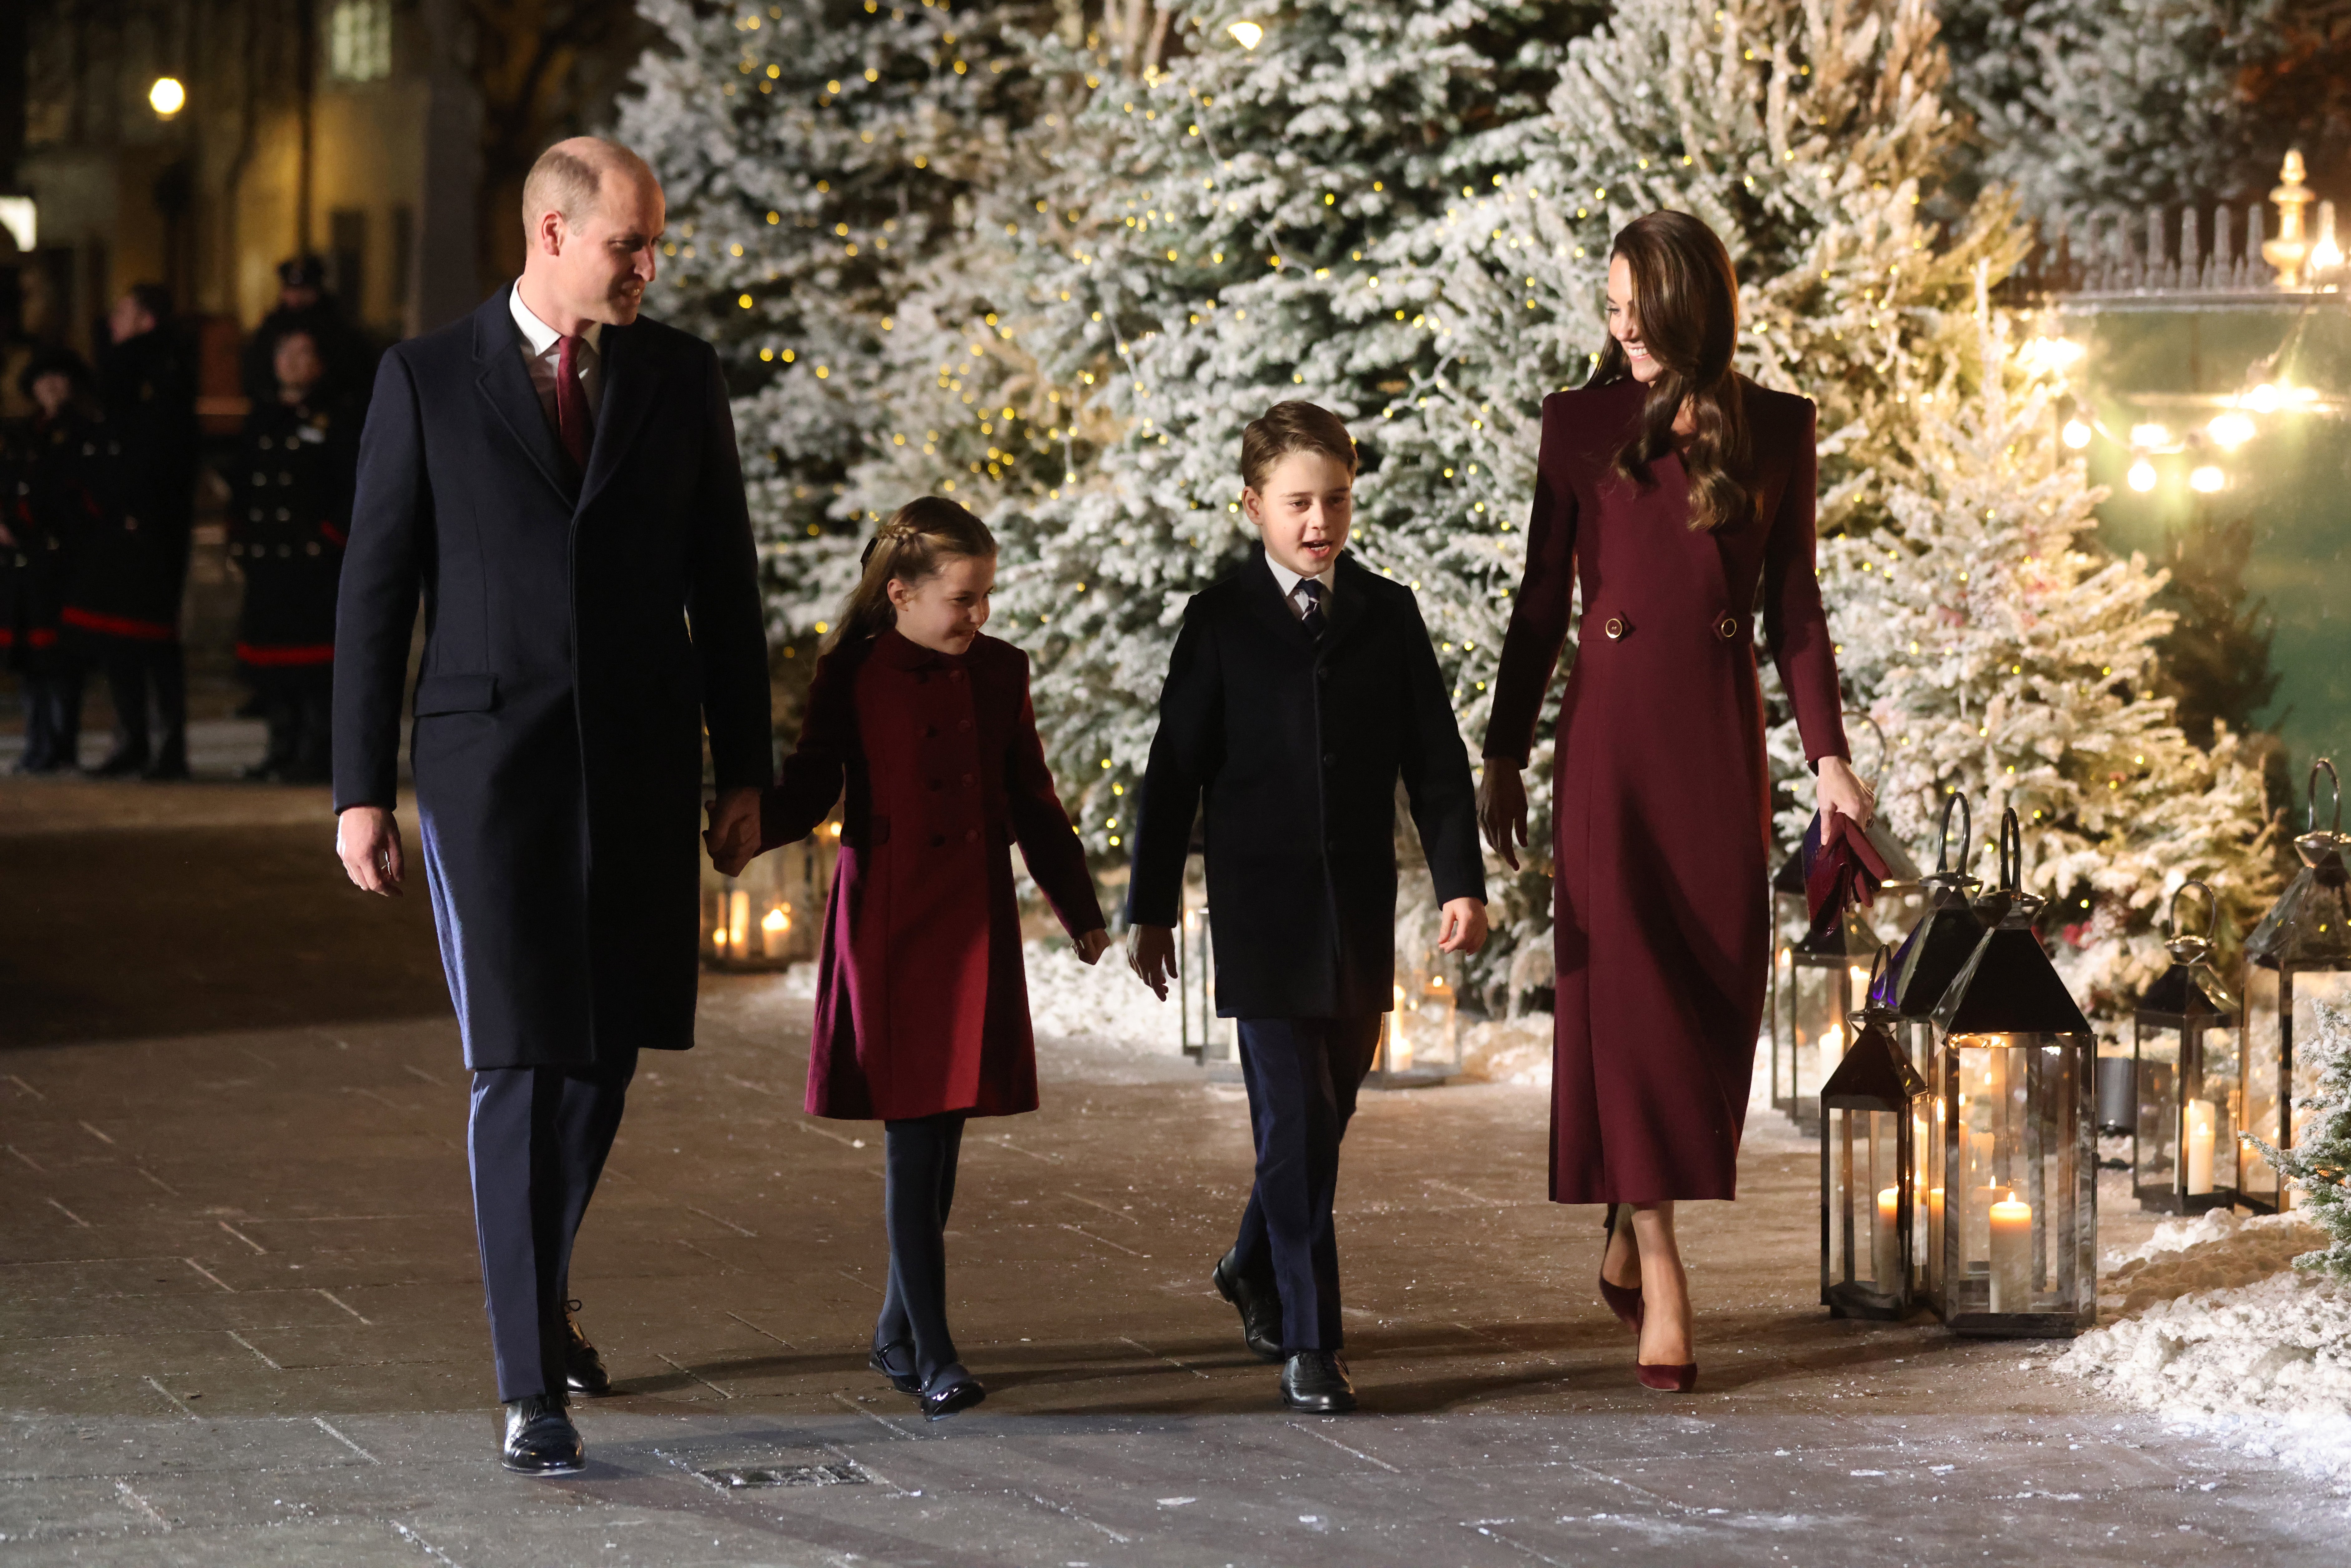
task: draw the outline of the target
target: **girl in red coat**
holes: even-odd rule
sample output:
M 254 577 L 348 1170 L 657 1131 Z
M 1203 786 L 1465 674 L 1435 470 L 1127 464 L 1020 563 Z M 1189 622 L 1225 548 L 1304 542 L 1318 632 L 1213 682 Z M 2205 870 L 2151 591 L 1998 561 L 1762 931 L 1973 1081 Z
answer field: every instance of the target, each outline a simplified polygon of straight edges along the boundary
M 902 1392 L 918 1395 L 930 1420 L 978 1403 L 986 1390 L 959 1363 L 946 1321 L 943 1239 L 966 1118 L 1030 1112 L 1039 1103 L 1009 848 L 1014 842 L 1088 965 L 1110 944 L 1082 852 L 1048 773 L 1029 697 L 1026 654 L 982 634 L 996 568 L 996 544 L 981 520 L 954 502 L 928 496 L 900 508 L 867 548 L 862 576 L 819 658 L 799 746 L 762 802 L 761 851 L 804 839 L 842 800 L 841 848 L 822 942 L 806 1108 L 817 1116 L 884 1121 L 891 1275 L 869 1359 Z
M 1820 810 L 1867 824 L 1873 801 L 1847 763 L 1835 662 L 1814 571 L 1814 409 L 1808 400 L 1764 389 L 1734 372 L 1739 287 L 1725 246 L 1697 217 L 1667 210 L 1637 219 L 1615 237 L 1606 289 L 1609 342 L 1585 387 L 1546 398 L 1526 564 L 1494 685 L 1479 809 L 1489 843 L 1513 868 L 1527 829 L 1521 771 L 1580 587 L 1583 623 L 1556 722 L 1554 822 L 1556 992 L 1551 1197 L 1612 1206 L 1602 1292 L 1638 1336 L 1638 1377 L 1647 1386 L 1687 1391 L 1697 1380 L 1690 1303 L 1673 1226 L 1677 1199 L 1730 1199 L 1770 956 L 1766 878 L 1769 790 L 1754 630 L 1756 610 L 1817 778 Z

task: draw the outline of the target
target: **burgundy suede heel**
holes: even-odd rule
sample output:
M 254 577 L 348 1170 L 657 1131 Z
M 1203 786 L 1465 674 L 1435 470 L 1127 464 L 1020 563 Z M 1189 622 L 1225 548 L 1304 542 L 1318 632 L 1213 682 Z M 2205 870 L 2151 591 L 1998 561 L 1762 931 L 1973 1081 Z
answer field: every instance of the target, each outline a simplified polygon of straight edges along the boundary
M 1644 1387 L 1656 1391 L 1687 1393 L 1694 1390 L 1698 1375 L 1696 1363 L 1678 1364 L 1636 1363 L 1636 1378 Z
M 1639 1287 L 1623 1287 L 1608 1282 L 1604 1274 L 1597 1282 L 1604 1301 L 1625 1325 L 1637 1336 L 1641 1330 L 1645 1314 L 1643 1295 Z M 1608 1245 L 1613 1244 L 1615 1205 L 1608 1206 L 1604 1226 L 1608 1240 L 1604 1246 L 1604 1267 Z

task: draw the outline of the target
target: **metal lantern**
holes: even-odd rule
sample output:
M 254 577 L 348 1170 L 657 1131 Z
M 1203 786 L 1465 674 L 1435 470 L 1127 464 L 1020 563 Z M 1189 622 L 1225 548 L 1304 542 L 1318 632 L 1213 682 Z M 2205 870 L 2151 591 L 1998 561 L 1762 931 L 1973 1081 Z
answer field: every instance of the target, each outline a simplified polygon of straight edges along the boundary
M 2314 1030 L 2314 1004 L 2351 1005 L 2351 878 L 2343 853 L 2351 841 L 2341 831 L 2340 781 L 2331 759 L 2320 758 L 2311 768 L 2307 790 L 2308 831 L 2294 841 L 2304 866 L 2248 940 L 2242 997 L 2241 1056 L 2245 1087 L 2242 1128 L 2283 1150 L 2298 1140 L 2293 1102 L 2316 1091 L 2315 1070 L 2296 1061 L 2294 1042 Z M 2262 1161 L 2245 1160 L 2238 1200 L 2252 1207 L 2273 1211 L 2287 1203 L 2274 1170 Z M 2322 770 L 2334 786 L 2332 828 L 2317 830 L 2315 787 Z
M 1461 1064 L 1455 983 L 1447 956 L 1432 946 L 1421 949 L 1416 961 L 1408 961 L 1407 949 L 1398 948 L 1392 1010 L 1384 1017 L 1381 1035 L 1367 1086 L 1374 1088 L 1408 1088 L 1438 1085 L 1459 1074 Z
M 1791 1115 L 1808 1134 L 1819 1123 L 1818 1086 L 1834 1070 L 1847 1043 L 1845 1016 L 1862 1007 L 1870 963 L 1880 943 L 1876 928 L 1906 929 L 1923 913 L 1927 890 L 1917 866 L 1902 845 L 1878 831 L 1871 841 L 1888 868 L 1869 917 L 1848 909 L 1840 932 L 1813 936 L 1802 853 L 1791 856 L 1771 878 L 1774 944 L 1766 995 L 1771 1104 Z M 1876 733 L 1882 758 L 1886 749 L 1884 733 L 1870 716 L 1849 709 L 1844 716 Z
M 1956 790 L 1948 797 L 1939 825 L 1936 870 L 1924 879 L 1926 910 L 1895 955 L 1882 997 L 1896 1015 L 1894 1030 L 1913 1065 L 1923 1074 L 1931 1073 L 1934 1051 L 1933 1010 L 1978 946 L 1985 929 L 1972 904 L 1982 883 L 1966 872 L 1967 850 L 1972 836 L 1971 807 Z M 1960 811 L 1959 864 L 1952 865 L 1949 830 L 1953 809 Z
M 1928 1140 L 1933 1098 L 1926 1078 L 1913 1066 L 1894 1030 L 1897 1015 L 1874 998 L 1890 954 L 1881 946 L 1871 979 L 1871 1000 L 1849 1018 L 1854 1042 L 1822 1088 L 1822 1301 L 1835 1317 L 1897 1320 L 1910 1314 L 1918 1284 L 1917 1264 L 1927 1254 L 1925 1185 L 1920 1177 L 1920 1156 Z
M 839 848 L 840 825 L 837 821 L 823 825 L 806 839 L 755 858 L 738 878 L 720 875 L 705 852 L 701 861 L 701 956 L 706 967 L 727 970 L 779 970 L 817 952 Z
M 2173 895 L 2168 947 L 2174 963 L 2148 989 L 2133 1015 L 2133 1051 L 2136 1107 L 2132 1164 L 2134 1192 L 2145 1211 L 2179 1214 L 2231 1207 L 2238 1198 L 2243 1082 L 2239 1053 L 2240 1014 L 2236 1000 L 2208 964 L 2218 904 L 2208 885 L 2190 880 Z M 2205 936 L 2187 936 L 2180 930 L 2179 904 L 2191 888 L 2204 893 L 2209 913 Z
M 1929 1296 L 1946 1324 L 1959 1333 L 2018 1337 L 2068 1336 L 2092 1326 L 2095 1314 L 2095 1147 L 2091 1089 L 2095 1037 L 2048 958 L 2032 922 L 2043 901 L 2021 890 L 2022 835 L 2011 810 L 2004 813 L 2000 841 L 2001 913 L 1936 1008 L 1936 1123 L 1928 1161 Z
M 1787 946 L 1783 985 L 1783 1018 L 1774 1030 L 1775 1041 L 1786 1040 L 1784 1079 L 1775 1070 L 1775 1082 L 1788 1093 L 1785 1110 L 1809 1135 L 1820 1120 L 1819 1088 L 1842 1061 L 1848 1043 L 1847 1017 L 1860 1010 L 1868 995 L 1872 962 L 1882 943 L 1860 910 L 1848 908 L 1828 932 L 1807 936 Z

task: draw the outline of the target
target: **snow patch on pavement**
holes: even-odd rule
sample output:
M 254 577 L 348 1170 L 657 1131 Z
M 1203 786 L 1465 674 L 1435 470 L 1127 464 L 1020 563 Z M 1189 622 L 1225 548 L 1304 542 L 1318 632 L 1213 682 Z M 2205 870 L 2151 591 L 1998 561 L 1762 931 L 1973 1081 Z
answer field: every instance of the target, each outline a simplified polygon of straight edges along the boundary
M 2100 1327 L 2080 1336 L 2052 1365 L 2121 1399 L 2256 1458 L 2272 1458 L 2314 1477 L 2351 1476 L 2351 1284 L 2289 1267 L 2294 1255 L 2325 1245 L 2324 1234 L 2294 1214 L 2241 1219 L 2227 1210 L 2166 1222 L 2147 1242 L 2110 1257 L 2100 1284 Z

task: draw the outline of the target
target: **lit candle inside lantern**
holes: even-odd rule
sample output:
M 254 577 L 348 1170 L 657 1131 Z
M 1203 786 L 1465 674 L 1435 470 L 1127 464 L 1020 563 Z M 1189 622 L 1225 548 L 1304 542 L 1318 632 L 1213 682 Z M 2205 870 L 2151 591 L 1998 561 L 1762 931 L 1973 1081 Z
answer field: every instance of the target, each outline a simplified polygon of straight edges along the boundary
M 1990 1311 L 1994 1313 L 2028 1312 L 2031 1302 L 2030 1272 L 2032 1255 L 2032 1208 L 2015 1198 L 2012 1192 L 1989 1207 L 1990 1248 Z
M 762 951 L 765 958 L 775 959 L 782 957 L 789 929 L 789 917 L 785 908 L 779 905 L 770 909 L 763 918 L 761 924 Z
M 1391 1071 L 1408 1069 L 1412 1064 L 1412 1046 L 1404 1028 L 1405 991 L 1403 987 L 1396 986 L 1393 988 L 1395 1009 L 1390 1015 L 1386 1051 L 1386 1067 Z
M 737 957 L 744 956 L 747 949 L 749 921 L 749 899 L 747 892 L 737 889 L 729 896 L 727 930 L 729 948 Z
M 1873 1230 L 1873 1274 L 1877 1290 L 1890 1294 L 1901 1287 L 1898 1234 L 1899 1189 L 1894 1186 L 1881 1189 L 1877 1194 L 1876 1221 Z
M 2185 1106 L 2185 1158 L 2188 1194 L 2208 1194 L 2212 1192 L 2217 1108 L 2211 1100 L 2189 1100 Z

